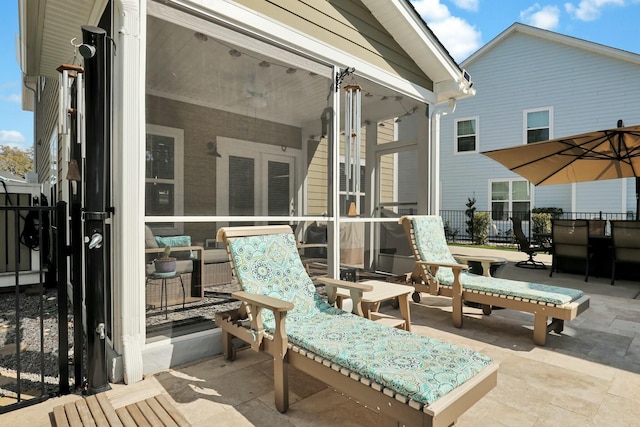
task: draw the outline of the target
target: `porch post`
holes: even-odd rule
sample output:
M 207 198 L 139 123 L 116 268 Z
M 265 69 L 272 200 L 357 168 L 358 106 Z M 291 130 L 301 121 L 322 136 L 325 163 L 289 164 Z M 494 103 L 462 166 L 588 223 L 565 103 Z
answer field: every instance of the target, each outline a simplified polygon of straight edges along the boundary
M 145 0 L 116 0 L 114 10 L 114 35 L 118 49 L 115 57 L 114 76 L 114 93 L 113 200 L 116 214 L 113 219 L 113 342 L 114 350 L 123 357 L 120 365 L 114 357 L 111 375 L 117 380 L 123 380 L 128 384 L 140 381 L 143 375 L 143 364 L 142 351 L 145 340 L 144 295 L 144 187 L 145 113 L 144 92 L 145 76 L 146 4 Z

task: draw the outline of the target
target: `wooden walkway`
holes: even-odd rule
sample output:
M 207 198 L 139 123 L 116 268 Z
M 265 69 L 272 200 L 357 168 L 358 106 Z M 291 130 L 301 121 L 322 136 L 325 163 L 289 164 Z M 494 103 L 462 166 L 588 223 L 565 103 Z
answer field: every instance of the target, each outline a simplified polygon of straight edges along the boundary
M 101 393 L 96 395 L 89 396 L 84 399 L 58 406 L 53 408 L 53 415 L 54 427 L 181 427 L 191 427 L 184 417 L 169 401 L 164 395 L 158 395 L 115 409 L 105 394 Z

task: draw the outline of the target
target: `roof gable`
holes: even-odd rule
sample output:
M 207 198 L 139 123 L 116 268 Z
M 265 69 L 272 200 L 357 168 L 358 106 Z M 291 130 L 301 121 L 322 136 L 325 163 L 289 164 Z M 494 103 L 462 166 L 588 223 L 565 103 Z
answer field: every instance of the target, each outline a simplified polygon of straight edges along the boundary
M 539 38 L 566 45 L 572 47 L 589 51 L 613 58 L 633 63 L 640 64 L 640 55 L 585 40 L 538 28 L 520 23 L 514 23 L 508 28 L 482 47 L 461 63 L 461 67 L 468 67 L 494 49 L 499 47 L 503 41 L 517 33 Z

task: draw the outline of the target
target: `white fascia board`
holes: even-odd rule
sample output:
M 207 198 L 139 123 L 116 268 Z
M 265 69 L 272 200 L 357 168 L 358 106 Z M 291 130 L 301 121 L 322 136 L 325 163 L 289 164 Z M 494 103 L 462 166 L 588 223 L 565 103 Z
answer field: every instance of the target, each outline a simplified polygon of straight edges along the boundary
M 432 91 L 387 72 L 345 52 L 319 41 L 280 23 L 258 14 L 254 11 L 245 7 L 226 0 L 168 0 L 167 2 L 178 6 L 184 10 L 191 11 L 199 15 L 208 17 L 242 29 L 277 44 L 291 48 L 328 65 L 335 65 L 341 68 L 354 67 L 357 74 L 374 82 L 391 88 L 403 94 L 425 102 L 433 104 L 437 102 L 436 94 Z M 148 9 L 150 13 L 158 11 L 164 6 L 154 2 L 149 2 Z
M 462 73 L 459 67 L 446 51 L 445 53 L 444 48 L 438 40 L 433 38 L 431 33 L 424 30 L 425 22 L 420 19 L 407 3 L 405 0 L 362 0 L 364 4 L 368 7 L 377 19 L 384 25 L 385 16 L 401 15 L 403 21 L 407 23 L 413 31 L 417 40 L 421 41 L 425 48 L 434 58 L 440 65 L 442 69 L 450 79 L 456 81 L 461 78 Z M 404 49 L 412 55 L 412 58 L 425 72 L 434 67 L 425 59 L 430 57 L 423 52 L 412 52 L 411 45 L 400 40 Z M 449 80 L 439 73 L 434 78 L 438 81 Z M 397 40 L 395 32 L 398 28 L 389 28 L 385 27 Z M 420 46 L 420 50 L 424 47 Z

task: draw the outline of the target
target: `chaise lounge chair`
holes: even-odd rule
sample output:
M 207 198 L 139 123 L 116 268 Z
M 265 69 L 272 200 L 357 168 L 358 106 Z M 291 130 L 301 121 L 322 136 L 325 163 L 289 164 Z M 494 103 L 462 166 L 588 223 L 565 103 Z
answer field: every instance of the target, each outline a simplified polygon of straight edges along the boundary
M 318 294 L 299 257 L 294 236 L 289 226 L 221 228 L 217 238 L 225 242 L 233 267 L 233 272 L 243 290 L 232 294 L 245 304 L 247 316 L 244 321 L 242 310 L 216 314 L 216 323 L 223 329 L 223 349 L 226 359 L 234 360 L 236 354 L 231 340 L 236 337 L 250 344 L 254 351 L 264 351 L 274 357 L 275 406 L 281 413 L 288 410 L 287 367 L 292 366 L 314 377 L 363 404 L 405 425 L 418 426 L 450 426 L 465 411 L 493 388 L 497 381 L 497 366 L 488 357 L 474 351 L 391 327 L 339 309 L 329 304 Z M 336 286 L 350 289 L 355 313 L 362 314 L 360 302 L 363 291 L 371 290 L 372 286 L 326 278 L 323 281 L 329 294 L 335 295 Z
M 589 307 L 589 297 L 579 290 L 534 283 L 496 278 L 476 275 L 466 272 L 467 266 L 457 262 L 450 252 L 445 237 L 442 219 L 438 216 L 405 216 L 400 219 L 413 249 L 417 264 L 410 276 L 417 295 L 413 300 L 419 303 L 419 291 L 453 298 L 453 322 L 455 327 L 463 327 L 463 302 L 481 303 L 484 314 L 489 315 L 493 306 L 517 310 L 534 314 L 534 328 L 533 339 L 536 345 L 545 345 L 548 332 L 552 330 L 558 333 L 562 332 L 565 320 L 571 320 Z M 548 318 L 552 319 L 548 325 Z

